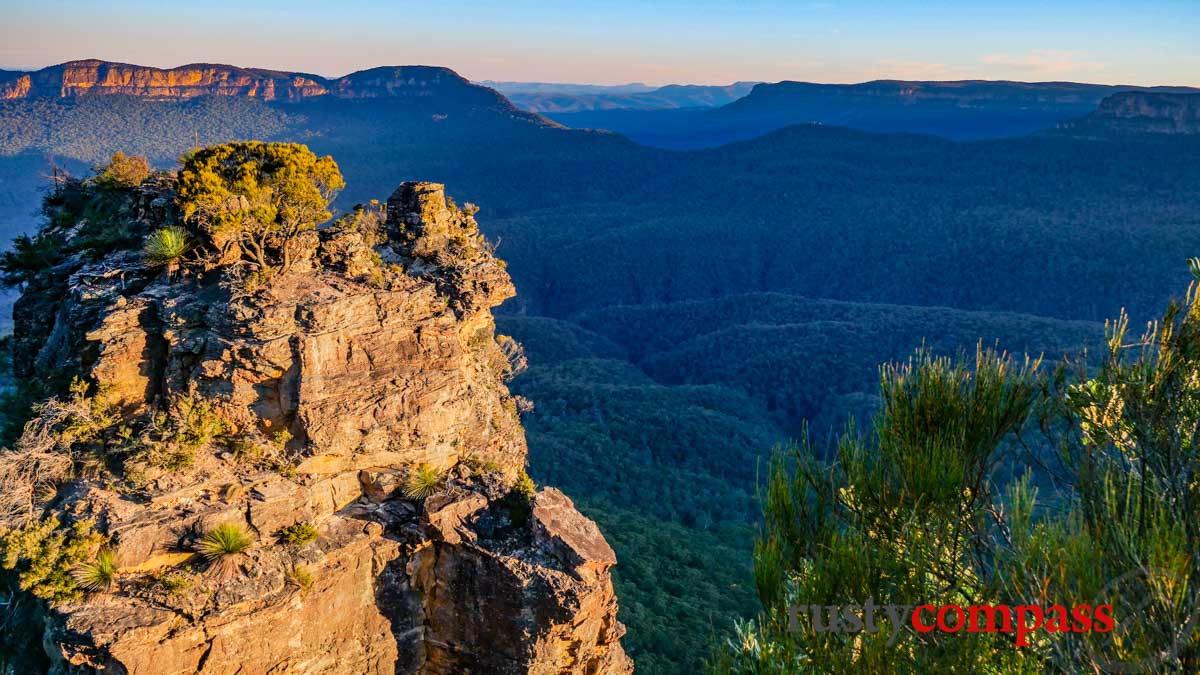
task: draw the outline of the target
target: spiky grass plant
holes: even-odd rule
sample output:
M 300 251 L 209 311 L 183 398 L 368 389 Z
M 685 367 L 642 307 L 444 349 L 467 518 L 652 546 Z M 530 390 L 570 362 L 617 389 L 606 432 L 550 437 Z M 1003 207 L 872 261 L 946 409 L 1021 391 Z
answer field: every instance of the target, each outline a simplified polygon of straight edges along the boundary
M 110 590 L 115 584 L 117 574 L 119 570 L 115 555 L 111 550 L 106 548 L 100 550 L 92 561 L 79 564 L 71 573 L 77 585 L 85 591 L 96 592 Z
M 403 489 L 404 493 L 408 498 L 416 500 L 423 500 L 436 493 L 441 487 L 443 478 L 442 473 L 437 468 L 427 464 L 423 464 L 407 475 Z
M 159 229 L 150 234 L 145 241 L 143 247 L 143 258 L 147 264 L 157 267 L 165 266 L 172 267 L 179 263 L 192 246 L 192 240 L 186 229 L 176 226 L 172 226 Z
M 252 544 L 253 540 L 244 527 L 238 524 L 229 523 L 216 526 L 204 534 L 195 548 L 210 564 L 213 571 L 223 579 L 228 579 L 236 572 L 239 561 Z

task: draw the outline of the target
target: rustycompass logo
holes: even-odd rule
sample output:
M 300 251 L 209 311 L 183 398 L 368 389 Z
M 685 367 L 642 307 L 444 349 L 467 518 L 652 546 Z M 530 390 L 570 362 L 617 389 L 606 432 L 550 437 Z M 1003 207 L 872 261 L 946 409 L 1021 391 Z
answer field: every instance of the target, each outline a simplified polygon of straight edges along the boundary
M 943 605 L 925 604 L 915 605 L 877 604 L 869 597 L 864 603 L 851 605 L 794 605 L 789 608 L 789 632 L 802 631 L 802 623 L 806 623 L 816 632 L 849 633 L 879 633 L 879 619 L 886 618 L 891 630 L 888 644 L 894 646 L 907 626 L 918 633 L 1008 633 L 1014 635 L 1014 647 L 1029 647 L 1031 636 L 1039 632 L 1054 633 L 1109 633 L 1115 626 L 1112 604 L 1066 606 L 1061 604 L 1047 606 L 1033 605 Z
M 1191 672 L 1183 656 L 1194 641 L 1200 624 L 1200 592 L 1191 592 L 1165 604 L 1151 589 L 1162 585 L 1168 579 L 1180 580 L 1168 570 L 1141 567 L 1110 580 L 1088 604 L 993 604 L 989 605 L 923 604 L 879 604 L 870 598 L 860 604 L 831 605 L 795 604 L 788 608 L 788 632 L 795 633 L 874 634 L 887 630 L 889 648 L 897 645 L 906 633 L 928 634 L 1010 634 L 1013 648 L 1034 648 L 1045 651 L 1051 662 L 1091 664 L 1089 672 L 1110 673 Z M 1077 639 L 1061 639 L 1073 633 Z

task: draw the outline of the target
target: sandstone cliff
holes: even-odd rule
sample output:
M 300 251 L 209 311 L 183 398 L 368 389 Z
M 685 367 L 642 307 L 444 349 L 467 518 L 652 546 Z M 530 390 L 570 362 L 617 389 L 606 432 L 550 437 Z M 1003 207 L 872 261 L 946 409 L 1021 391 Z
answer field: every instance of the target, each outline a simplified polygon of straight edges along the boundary
M 309 235 L 300 263 L 266 290 L 233 289 L 214 272 L 184 273 L 147 268 L 133 250 L 92 260 L 76 256 L 29 282 L 15 312 L 14 363 L 26 379 L 57 372 L 81 374 L 90 393 L 82 412 L 53 414 L 67 403 L 43 407 L 15 450 L 25 452 L 57 433 L 43 453 L 66 452 L 76 468 L 50 493 L 31 488 L 27 504 L 0 514 L 0 531 L 46 512 L 65 522 L 93 522 L 120 565 L 111 589 L 41 607 L 41 643 L 56 673 L 628 673 L 633 668 L 618 642 L 623 633 L 609 572 L 617 560 L 598 529 L 557 489 L 531 490 L 524 474 L 526 447 L 518 407 L 503 381 L 521 359 L 517 346 L 495 335 L 490 309 L 515 293 L 509 277 L 477 231 L 471 212 L 446 200 L 441 184 L 406 183 L 382 206 L 368 206 L 355 218 Z M 135 189 L 121 211 L 136 232 L 158 226 L 171 211 L 170 180 L 150 180 Z M 227 523 L 246 530 L 254 543 L 218 574 L 194 552 L 203 534 Z M 96 463 L 63 437 L 63 420 L 73 414 L 115 430 L 117 452 Z M 221 440 L 206 435 L 185 463 L 156 457 L 167 429 L 198 428 L 219 425 Z M 419 470 L 438 478 L 423 499 L 405 489 Z M 78 222 L 52 226 L 55 237 L 78 237 Z M 290 542 L 281 533 L 301 524 L 316 531 Z
M 1082 119 L 1065 123 L 1060 127 L 1067 132 L 1090 135 L 1104 135 L 1138 133 L 1143 134 L 1200 134 L 1200 93 L 1172 93 L 1131 91 L 1115 94 L 1104 99 L 1094 113 Z
M 317 75 L 213 64 L 193 64 L 167 69 L 90 59 L 69 62 L 26 73 L 0 70 L 0 100 L 43 99 L 72 99 L 84 96 L 125 95 L 161 100 L 176 100 L 207 96 L 234 96 L 273 101 L 297 101 L 321 98 L 357 99 L 388 98 L 418 99 L 435 96 L 445 98 L 468 97 L 479 104 L 508 105 L 505 99 L 490 89 L 473 85 L 450 69 L 426 66 L 403 66 L 372 68 L 332 80 Z

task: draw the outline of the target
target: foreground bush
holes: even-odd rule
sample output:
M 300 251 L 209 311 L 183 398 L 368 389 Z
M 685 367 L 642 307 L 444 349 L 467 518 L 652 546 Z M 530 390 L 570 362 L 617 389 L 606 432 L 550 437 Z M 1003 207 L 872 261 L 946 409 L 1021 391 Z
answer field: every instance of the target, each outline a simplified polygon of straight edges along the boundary
M 764 611 L 724 641 L 709 664 L 715 672 L 793 673 L 798 672 L 1196 672 L 1200 665 L 1200 458 L 1200 299 L 1193 288 L 1138 340 L 1127 336 L 1125 317 L 1110 324 L 1107 357 L 1094 369 L 1084 362 L 1064 364 L 1053 372 L 981 349 L 973 360 L 949 360 L 920 355 L 906 365 L 885 367 L 881 380 L 882 408 L 865 436 L 851 426 L 830 454 L 806 442 L 775 454 L 763 497 L 765 521 L 754 555 L 756 586 Z M 1111 605 L 1116 630 L 1071 630 L 1035 633 L 1026 647 L 1014 648 L 1012 634 L 975 632 L 918 634 L 906 623 L 896 644 L 887 625 L 877 633 L 822 631 L 805 615 L 796 623 L 788 610 L 799 605 L 860 605 L 868 599 L 879 605 Z M 1040 440 L 1028 428 L 1035 417 L 1042 432 Z M 1011 468 L 1027 461 L 1025 474 Z
M 80 599 L 82 591 L 73 573 L 90 558 L 93 552 L 103 541 L 103 537 L 94 531 L 90 521 L 77 521 L 69 527 L 61 527 L 58 518 L 50 517 L 7 532 L 0 539 L 0 568 L 16 572 L 20 588 L 54 604 Z

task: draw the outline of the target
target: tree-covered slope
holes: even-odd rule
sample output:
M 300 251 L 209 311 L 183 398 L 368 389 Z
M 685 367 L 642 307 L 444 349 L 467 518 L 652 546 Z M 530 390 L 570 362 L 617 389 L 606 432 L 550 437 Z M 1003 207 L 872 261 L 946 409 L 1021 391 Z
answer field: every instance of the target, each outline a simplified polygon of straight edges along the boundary
M 819 300 L 779 294 L 753 294 L 709 300 L 638 306 L 616 306 L 580 314 L 572 321 L 513 315 L 498 317 L 497 329 L 523 343 L 530 366 L 511 387 L 535 405 L 523 418 L 530 446 L 530 471 L 536 477 L 582 497 L 581 508 L 605 528 L 622 561 L 615 576 L 630 634 L 625 643 L 641 668 L 655 673 L 691 673 L 706 654 L 712 632 L 727 630 L 733 618 L 753 610 L 753 582 L 749 574 L 750 545 L 759 519 L 756 499 L 772 445 L 797 437 L 806 418 L 818 439 L 840 428 L 847 416 L 869 421 L 879 404 L 876 394 L 880 362 L 907 358 L 921 343 L 941 354 L 973 349 L 978 341 L 1054 358 L 1098 342 L 1103 332 L 1100 324 L 1013 314 Z
M 531 366 L 512 386 L 536 405 L 526 419 L 533 477 L 562 487 L 605 528 L 622 560 L 617 570 L 630 649 L 645 672 L 690 672 L 704 654 L 694 641 L 699 623 L 719 628 L 749 603 L 746 552 L 756 520 L 756 469 L 772 444 L 796 434 L 803 420 L 824 431 L 851 413 L 863 419 L 874 410 L 878 362 L 904 358 L 922 342 L 944 353 L 998 340 L 1002 348 L 1057 356 L 1100 336 L 1099 321 L 1126 305 L 1136 321 L 1149 317 L 1188 274 L 1180 262 L 1200 249 L 1200 138 L 1129 136 L 1106 138 L 1038 137 L 961 144 L 927 136 L 871 134 L 820 126 L 791 127 L 758 139 L 703 151 L 675 152 L 643 147 L 615 134 L 568 130 L 490 99 L 429 97 L 272 103 L 231 98 L 168 102 L 115 96 L 98 99 L 0 103 L 0 222 L 11 236 L 37 224 L 38 184 L 53 162 L 77 172 L 119 150 L 144 154 L 164 168 L 194 144 L 249 137 L 296 140 L 336 159 L 349 186 L 334 204 L 343 211 L 412 177 L 444 182 L 459 199 L 485 205 L 477 218 L 519 287 L 498 327 L 525 344 Z M 679 564 L 654 564 L 677 546 Z

